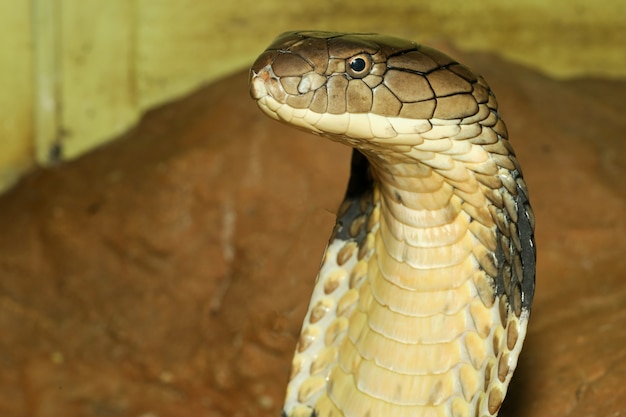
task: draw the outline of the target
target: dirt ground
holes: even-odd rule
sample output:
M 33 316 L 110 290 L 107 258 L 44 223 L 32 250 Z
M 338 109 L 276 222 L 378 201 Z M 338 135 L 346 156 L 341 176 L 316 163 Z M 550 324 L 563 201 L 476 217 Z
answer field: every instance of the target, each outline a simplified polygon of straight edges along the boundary
M 31 174 L 0 199 L 0 417 L 212 417 L 279 416 L 291 356 L 313 282 L 348 177 L 349 149 L 290 129 L 263 116 L 248 97 L 246 73 L 238 73 L 184 99 L 149 113 L 138 127 L 120 139 L 73 162 Z M 526 177 L 536 215 L 538 256 L 537 291 L 526 345 L 501 417 L 607 417 L 626 416 L 626 140 L 626 82 L 599 80 L 557 81 L 489 55 L 456 53 L 459 58 L 485 76 L 496 93 Z

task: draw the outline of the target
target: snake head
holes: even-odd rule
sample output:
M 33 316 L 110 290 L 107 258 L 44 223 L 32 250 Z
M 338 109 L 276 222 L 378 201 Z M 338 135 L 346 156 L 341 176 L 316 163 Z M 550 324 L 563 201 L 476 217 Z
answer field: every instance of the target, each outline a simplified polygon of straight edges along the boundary
M 434 124 L 469 124 L 488 118 L 490 111 L 496 108 L 495 99 L 483 79 L 475 75 L 467 68 L 441 52 L 406 40 L 375 34 L 347 34 L 328 32 L 287 32 L 280 35 L 257 59 L 250 70 L 250 93 L 264 112 L 273 118 L 315 133 L 329 136 L 357 147 L 363 147 L 363 141 L 370 141 L 374 138 L 412 144 L 420 143 L 419 135 L 431 131 Z

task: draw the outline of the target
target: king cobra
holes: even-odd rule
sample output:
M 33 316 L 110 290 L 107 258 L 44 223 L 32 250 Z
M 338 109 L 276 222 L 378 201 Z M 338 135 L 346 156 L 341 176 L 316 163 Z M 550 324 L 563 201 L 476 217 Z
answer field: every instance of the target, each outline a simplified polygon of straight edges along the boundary
M 437 50 L 401 39 L 375 34 L 353 34 L 309 31 L 283 33 L 260 55 L 250 70 L 250 92 L 262 111 L 276 120 L 353 147 L 350 179 L 315 284 L 292 364 L 282 415 L 292 417 L 480 417 L 497 415 L 507 390 L 525 338 L 535 282 L 534 220 L 523 175 L 497 108 L 496 99 L 484 79 Z

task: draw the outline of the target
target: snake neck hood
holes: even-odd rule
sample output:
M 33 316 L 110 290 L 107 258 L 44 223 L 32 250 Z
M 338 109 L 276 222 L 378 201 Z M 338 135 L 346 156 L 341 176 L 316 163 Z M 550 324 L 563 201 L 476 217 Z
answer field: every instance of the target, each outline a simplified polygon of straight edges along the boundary
M 494 96 L 484 79 L 439 51 L 406 40 L 374 34 L 347 34 L 327 32 L 288 32 L 279 36 L 257 59 L 250 70 L 250 92 L 263 112 L 276 120 L 353 147 L 351 179 L 320 269 L 295 355 L 283 414 L 295 417 L 326 416 L 492 416 L 498 412 L 521 350 L 534 290 L 535 254 L 533 233 L 534 221 L 525 183 Z

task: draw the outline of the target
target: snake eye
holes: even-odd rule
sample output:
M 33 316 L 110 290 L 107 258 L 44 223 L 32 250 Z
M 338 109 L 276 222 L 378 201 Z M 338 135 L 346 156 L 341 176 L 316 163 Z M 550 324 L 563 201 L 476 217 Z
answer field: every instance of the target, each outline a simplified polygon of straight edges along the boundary
M 372 64 L 371 56 L 367 54 L 360 54 L 347 59 L 346 64 L 346 70 L 347 74 L 354 78 L 362 78 L 368 75 L 371 68 Z

